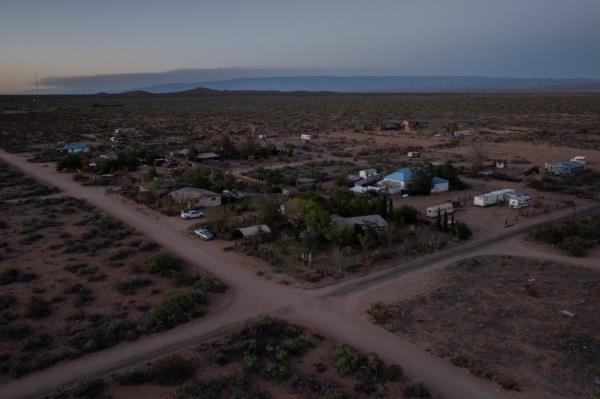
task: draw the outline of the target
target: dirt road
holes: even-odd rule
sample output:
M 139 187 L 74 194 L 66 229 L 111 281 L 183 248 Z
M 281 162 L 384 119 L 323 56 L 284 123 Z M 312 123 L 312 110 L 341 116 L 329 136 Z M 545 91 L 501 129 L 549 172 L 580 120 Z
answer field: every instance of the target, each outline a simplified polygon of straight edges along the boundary
M 404 265 L 343 283 L 339 285 L 311 291 L 282 285 L 259 277 L 247 266 L 247 262 L 256 262 L 233 252 L 224 252 L 220 246 L 196 240 L 182 232 L 181 228 L 170 219 L 147 208 L 143 209 L 114 195 L 108 195 L 103 188 L 84 187 L 73 181 L 69 175 L 57 173 L 53 166 L 29 163 L 20 156 L 0 151 L 0 158 L 42 181 L 57 187 L 66 194 L 86 200 L 133 227 L 186 260 L 195 267 L 212 273 L 232 288 L 232 297 L 222 308 L 202 319 L 165 332 L 146 337 L 43 370 L 0 386 L 0 398 L 22 398 L 39 396 L 87 375 L 102 374 L 149 360 L 159 355 L 184 349 L 203 340 L 222 334 L 233 326 L 257 315 L 267 313 L 276 315 L 304 325 L 335 340 L 344 341 L 365 351 L 378 353 L 384 360 L 402 365 L 409 377 L 425 383 L 446 398 L 507 398 L 524 396 L 502 391 L 494 384 L 479 379 L 426 352 L 370 323 L 364 312 L 365 305 L 375 300 L 378 292 L 388 290 L 408 272 L 421 269 L 441 267 L 455 260 L 472 256 L 483 251 L 506 251 L 503 242 L 523 232 L 512 230 L 496 238 L 473 242 L 466 246 L 447 251 Z

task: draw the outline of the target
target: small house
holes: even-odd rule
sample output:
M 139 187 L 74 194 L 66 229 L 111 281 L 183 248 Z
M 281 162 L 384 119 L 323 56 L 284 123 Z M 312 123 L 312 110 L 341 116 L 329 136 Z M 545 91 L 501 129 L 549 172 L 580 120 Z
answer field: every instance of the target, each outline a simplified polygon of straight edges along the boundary
M 420 153 L 416 151 L 410 151 L 412 152 L 408 152 L 407 155 L 410 158 L 418 158 L 420 157 Z
M 413 171 L 409 168 L 402 168 L 395 172 L 385 176 L 377 185 L 391 194 L 401 193 L 402 191 L 407 189 L 408 185 L 413 177 Z M 439 177 L 432 177 L 432 183 L 431 194 L 445 192 L 449 191 L 449 181 Z
M 310 134 L 301 134 L 300 137 L 301 140 L 305 141 L 309 141 L 313 138 L 312 137 Z
M 449 181 L 446 179 L 438 177 L 433 177 L 432 179 L 432 183 L 431 194 L 433 194 L 450 191 L 449 190 Z
M 221 204 L 221 195 L 211 191 L 198 188 L 187 187 L 172 191 L 169 195 L 176 203 L 180 204 L 182 208 L 206 208 L 220 206 Z
M 270 227 L 264 224 L 259 225 L 255 225 L 236 229 L 234 236 L 237 238 L 244 238 L 244 239 L 259 235 L 264 234 L 270 235 L 271 233 Z
M 399 193 L 403 190 L 406 190 L 408 184 L 411 180 L 413 176 L 413 171 L 409 168 L 402 168 L 397 171 L 387 175 L 380 181 L 376 184 L 381 188 L 386 190 L 388 193 L 393 194 Z

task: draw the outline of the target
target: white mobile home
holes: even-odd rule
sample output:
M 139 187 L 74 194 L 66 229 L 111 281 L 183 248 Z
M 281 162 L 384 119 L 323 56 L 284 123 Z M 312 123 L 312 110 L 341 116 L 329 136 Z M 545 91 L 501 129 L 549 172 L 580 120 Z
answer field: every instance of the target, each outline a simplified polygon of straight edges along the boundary
M 474 205 L 477 206 L 484 207 L 492 205 L 499 203 L 502 203 L 506 201 L 509 195 L 515 194 L 515 189 L 501 189 L 503 190 L 498 190 L 488 193 L 480 195 L 474 197 Z
M 429 207 L 426 210 L 426 216 L 429 217 L 433 218 L 438 216 L 439 213 L 440 215 L 447 214 L 453 214 L 454 212 L 453 204 L 451 203 L 445 203 L 443 204 L 437 205 Z
M 474 205 L 477 206 L 484 207 L 496 204 L 498 201 L 498 197 L 495 195 L 488 193 L 489 194 L 485 194 L 479 195 L 474 197 Z
M 509 195 L 508 200 L 509 199 L 508 205 L 510 209 L 511 208 L 518 209 L 528 207 L 530 203 L 530 197 L 521 193 L 514 193 L 516 194 Z
M 312 136 L 309 134 L 301 134 L 300 137 L 300 139 L 304 141 L 308 141 L 312 139 Z

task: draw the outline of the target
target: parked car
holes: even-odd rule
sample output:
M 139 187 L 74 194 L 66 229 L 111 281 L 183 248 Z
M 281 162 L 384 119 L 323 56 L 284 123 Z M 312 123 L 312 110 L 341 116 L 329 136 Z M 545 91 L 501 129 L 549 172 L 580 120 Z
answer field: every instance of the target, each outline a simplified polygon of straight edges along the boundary
M 214 239 L 214 234 L 209 230 L 205 228 L 199 228 L 194 231 L 194 234 L 202 239 L 207 241 L 210 240 Z
M 184 219 L 191 219 L 204 217 L 204 213 L 202 211 L 195 209 L 189 209 L 185 210 L 181 210 L 181 218 Z

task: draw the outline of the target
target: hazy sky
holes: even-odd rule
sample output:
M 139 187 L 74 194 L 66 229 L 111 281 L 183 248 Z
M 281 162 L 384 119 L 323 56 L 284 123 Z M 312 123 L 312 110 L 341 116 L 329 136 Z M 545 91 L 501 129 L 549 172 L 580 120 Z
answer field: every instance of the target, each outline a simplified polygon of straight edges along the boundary
M 349 70 L 353 73 L 409 75 L 470 75 L 536 77 L 583 77 L 600 78 L 600 0 L 250 0 L 138 0 L 0 0 L 0 92 L 15 92 L 31 89 L 36 72 L 40 78 L 121 73 L 154 72 L 185 68 L 268 67 L 303 69 Z

